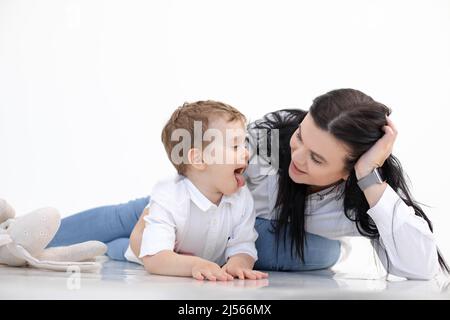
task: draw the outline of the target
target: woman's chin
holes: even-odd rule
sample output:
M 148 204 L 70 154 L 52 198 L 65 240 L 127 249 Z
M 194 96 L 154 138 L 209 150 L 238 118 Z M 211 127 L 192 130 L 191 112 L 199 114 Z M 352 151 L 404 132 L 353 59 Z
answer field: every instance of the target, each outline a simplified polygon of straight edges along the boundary
M 301 177 L 297 176 L 294 172 L 293 173 L 290 167 L 288 172 L 290 179 L 291 177 L 291 180 L 298 184 L 305 184 L 306 182 L 304 178 L 305 177 Z

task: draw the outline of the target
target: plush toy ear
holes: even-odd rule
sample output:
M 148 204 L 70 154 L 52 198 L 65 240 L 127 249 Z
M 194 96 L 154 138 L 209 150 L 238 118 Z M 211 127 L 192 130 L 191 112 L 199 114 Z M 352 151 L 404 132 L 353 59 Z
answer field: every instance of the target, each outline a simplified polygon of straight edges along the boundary
M 15 217 L 15 212 L 13 208 L 3 199 L 0 199 L 0 223 L 2 223 L 6 221 Z

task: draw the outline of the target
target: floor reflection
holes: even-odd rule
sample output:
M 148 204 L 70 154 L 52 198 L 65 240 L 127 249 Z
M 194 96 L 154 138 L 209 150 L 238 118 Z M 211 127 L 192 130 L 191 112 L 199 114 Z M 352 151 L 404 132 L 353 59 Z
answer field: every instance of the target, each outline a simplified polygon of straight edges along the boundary
M 260 280 L 208 281 L 201 281 L 190 278 L 149 275 L 142 266 L 132 263 L 105 260 L 99 273 L 87 273 L 79 275 L 79 287 L 75 290 L 68 285 L 71 274 L 26 268 L 13 268 L 0 266 L 0 299 L 141 299 L 248 299 L 252 300 L 265 299 L 450 299 L 450 282 L 448 277 L 441 276 L 429 281 L 390 281 L 385 278 L 375 279 L 361 279 L 356 275 L 347 275 L 337 274 L 329 270 L 323 270 L 311 272 L 269 272 L 269 278 Z

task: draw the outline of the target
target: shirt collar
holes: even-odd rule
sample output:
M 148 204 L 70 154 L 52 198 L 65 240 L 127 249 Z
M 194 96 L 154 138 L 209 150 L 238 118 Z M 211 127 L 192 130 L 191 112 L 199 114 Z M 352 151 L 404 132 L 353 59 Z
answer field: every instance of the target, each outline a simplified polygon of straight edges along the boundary
M 203 194 L 201 192 L 188 178 L 185 178 L 184 181 L 188 191 L 191 199 L 197 207 L 201 209 L 202 211 L 206 211 L 212 207 L 213 208 L 218 208 L 218 206 L 213 203 Z M 219 205 L 222 203 L 231 203 L 232 201 L 233 195 L 229 196 L 225 195 L 223 195 L 221 201 Z
M 332 186 L 331 186 L 323 190 L 313 193 L 307 196 L 312 200 L 322 200 L 330 198 L 339 198 L 342 194 L 343 189 L 345 185 L 345 182 L 342 182 L 336 185 Z

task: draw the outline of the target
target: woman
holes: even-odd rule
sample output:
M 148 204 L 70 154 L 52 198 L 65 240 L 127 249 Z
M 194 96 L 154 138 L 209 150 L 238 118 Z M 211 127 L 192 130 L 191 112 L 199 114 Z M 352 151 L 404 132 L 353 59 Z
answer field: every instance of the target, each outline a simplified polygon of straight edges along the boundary
M 364 236 L 370 238 L 381 261 L 391 274 L 412 279 L 430 279 L 436 274 L 440 266 L 448 272 L 448 267 L 438 250 L 433 236 L 431 223 L 423 211 L 413 199 L 406 183 L 400 163 L 391 153 L 397 132 L 389 118 L 390 110 L 358 90 L 341 89 L 327 93 L 315 99 L 309 111 L 293 110 L 282 110 L 268 114 L 261 120 L 251 124 L 250 129 L 269 129 L 268 140 L 276 128 L 279 135 L 279 165 L 275 175 L 268 174 L 264 167 L 270 167 L 270 163 L 251 163 L 247 172 L 247 183 L 255 200 L 255 207 L 258 218 L 255 226 L 259 234 L 256 245 L 259 257 L 255 269 L 298 271 L 327 268 L 333 265 L 340 257 L 340 244 L 336 239 L 343 236 Z M 63 245 L 90 240 L 99 240 L 107 243 L 109 256 L 114 259 L 124 260 L 123 255 L 128 245 L 131 232 L 135 225 L 130 244 L 133 250 L 138 252 L 144 221 L 138 217 L 148 202 L 149 198 L 142 198 L 120 205 L 92 209 L 64 219 L 58 233 L 50 245 Z

